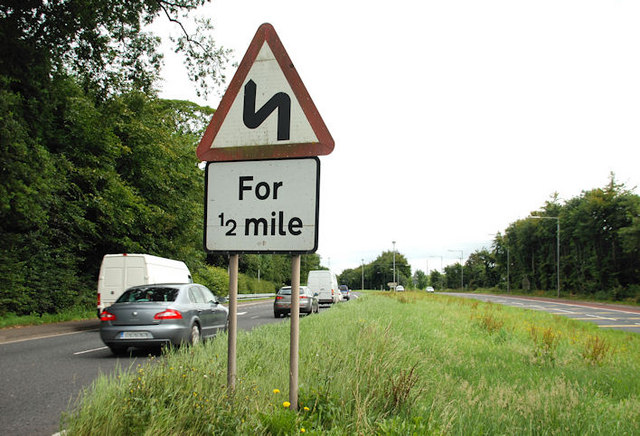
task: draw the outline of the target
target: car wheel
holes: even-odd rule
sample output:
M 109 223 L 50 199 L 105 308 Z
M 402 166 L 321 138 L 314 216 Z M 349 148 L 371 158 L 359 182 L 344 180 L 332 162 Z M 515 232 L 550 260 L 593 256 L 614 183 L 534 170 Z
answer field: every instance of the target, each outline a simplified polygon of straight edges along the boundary
M 111 351 L 114 355 L 119 356 L 125 355 L 129 347 L 112 345 L 109 347 Z
M 194 323 L 191 328 L 190 343 L 191 345 L 195 345 L 198 344 L 201 340 L 200 328 L 198 324 Z
M 275 312 L 274 313 L 274 317 L 276 318 L 280 318 L 281 315 L 279 314 L 281 313 Z

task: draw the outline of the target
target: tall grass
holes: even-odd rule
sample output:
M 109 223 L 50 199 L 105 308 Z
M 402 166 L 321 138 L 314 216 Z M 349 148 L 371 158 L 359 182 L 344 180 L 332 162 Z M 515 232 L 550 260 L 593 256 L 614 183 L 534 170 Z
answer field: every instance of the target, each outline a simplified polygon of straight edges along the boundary
M 19 326 L 39 325 L 53 323 L 68 321 L 96 318 L 96 310 L 95 306 L 91 307 L 79 306 L 75 306 L 54 314 L 43 313 L 43 314 L 33 313 L 29 315 L 17 315 L 13 313 L 9 313 L 5 314 L 0 317 L 0 328 Z
M 202 346 L 182 349 L 142 366 L 100 378 L 65 417 L 64 428 L 71 434 L 230 434 L 534 434 L 640 434 L 640 338 L 635 334 L 600 330 L 595 326 L 547 314 L 444 296 L 407 293 L 372 295 L 300 320 L 300 403 L 298 412 L 287 409 L 289 326 L 287 322 L 264 326 L 249 333 L 238 334 L 238 378 L 234 395 L 226 394 L 226 336 L 222 336 Z

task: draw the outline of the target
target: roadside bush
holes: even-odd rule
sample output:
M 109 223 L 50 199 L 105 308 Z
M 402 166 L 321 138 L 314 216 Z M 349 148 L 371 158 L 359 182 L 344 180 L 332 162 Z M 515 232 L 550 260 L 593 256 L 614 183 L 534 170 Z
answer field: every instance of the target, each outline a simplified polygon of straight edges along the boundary
M 270 293 L 276 291 L 277 287 L 275 283 L 263 279 L 259 280 L 256 278 L 249 276 L 245 274 L 239 274 L 238 293 Z
M 228 295 L 229 283 L 229 277 L 225 269 L 213 266 L 206 266 L 193 272 L 193 278 L 194 282 L 202 284 L 208 287 L 216 296 L 224 296 Z

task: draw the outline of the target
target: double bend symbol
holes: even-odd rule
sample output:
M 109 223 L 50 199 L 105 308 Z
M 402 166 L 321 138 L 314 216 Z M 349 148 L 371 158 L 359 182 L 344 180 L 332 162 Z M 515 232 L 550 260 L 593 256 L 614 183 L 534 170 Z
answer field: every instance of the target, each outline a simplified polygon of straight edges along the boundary
M 257 85 L 253 80 L 249 80 L 244 88 L 243 122 L 247 128 L 254 129 L 261 125 L 269 116 L 273 112 L 277 109 L 277 140 L 289 140 L 290 136 L 291 100 L 288 94 L 283 92 L 279 92 L 274 95 L 260 108 L 255 111 Z

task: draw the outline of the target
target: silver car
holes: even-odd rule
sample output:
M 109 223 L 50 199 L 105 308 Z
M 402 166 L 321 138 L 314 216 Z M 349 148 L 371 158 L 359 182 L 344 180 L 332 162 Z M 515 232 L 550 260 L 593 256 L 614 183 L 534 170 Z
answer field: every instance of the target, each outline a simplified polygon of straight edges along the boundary
M 226 330 L 228 323 L 228 309 L 221 304 L 224 300 L 217 298 L 207 287 L 189 282 L 188 284 L 157 284 L 137 286 L 127 289 L 113 304 L 102 311 L 100 315 L 100 333 L 102 341 L 109 347 L 114 354 L 124 354 L 129 347 L 149 347 L 167 345 L 179 346 L 184 343 L 196 344 L 204 338 L 213 337 L 219 330 Z
M 309 287 L 305 286 L 300 286 L 300 292 L 299 301 L 300 313 L 310 314 L 319 312 L 318 295 L 312 293 Z M 285 286 L 280 289 L 276 295 L 274 302 L 274 317 L 277 318 L 290 313 L 291 309 L 291 286 Z

